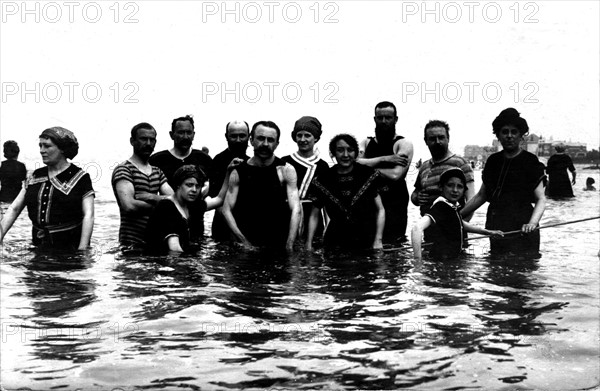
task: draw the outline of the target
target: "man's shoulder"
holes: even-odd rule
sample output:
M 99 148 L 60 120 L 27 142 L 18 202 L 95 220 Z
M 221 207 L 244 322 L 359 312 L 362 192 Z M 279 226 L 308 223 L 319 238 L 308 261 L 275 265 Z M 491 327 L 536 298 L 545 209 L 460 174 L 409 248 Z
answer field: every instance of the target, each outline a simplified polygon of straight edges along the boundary
M 136 167 L 127 160 L 117 164 L 113 170 L 111 178 L 113 188 L 116 184 L 116 183 L 122 180 L 133 182 L 133 169 Z
M 461 156 L 456 154 L 453 154 L 448 157 L 447 161 L 454 165 L 459 164 L 469 164 L 469 163 L 465 158 Z
M 198 159 L 206 161 L 211 161 L 211 163 L 213 159 L 206 153 L 201 150 L 193 149 L 192 150 L 190 154 L 190 157 L 193 157 L 192 156 L 196 159 Z
M 163 161 L 168 158 L 173 157 L 169 150 L 164 150 L 153 154 L 149 159 L 150 164 L 154 165 Z
M 403 136 L 398 135 L 394 138 L 393 143 L 394 147 L 397 146 L 408 146 L 412 147 L 412 141 Z
M 474 171 L 473 170 L 470 163 L 464 157 L 454 154 L 447 159 L 447 165 L 450 167 L 455 167 L 459 168 L 465 173 L 471 173 Z
M 359 147 L 362 146 L 365 148 L 369 145 L 370 142 L 375 140 L 375 137 L 371 136 L 367 136 L 366 138 L 362 139 L 359 143 Z
M 231 161 L 234 157 L 230 150 L 226 149 L 216 155 L 212 159 L 212 161 L 216 168 L 224 168 L 228 166 Z
M 222 160 L 232 157 L 234 157 L 229 149 L 224 149 L 224 150 L 214 156 L 213 160 L 215 161 Z

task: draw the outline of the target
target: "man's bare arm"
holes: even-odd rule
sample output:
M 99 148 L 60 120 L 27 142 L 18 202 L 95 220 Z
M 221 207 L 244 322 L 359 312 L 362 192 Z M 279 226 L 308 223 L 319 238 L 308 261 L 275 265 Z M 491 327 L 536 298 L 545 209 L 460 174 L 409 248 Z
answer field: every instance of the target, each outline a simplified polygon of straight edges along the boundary
M 366 165 L 373 168 L 377 168 L 385 163 L 397 165 L 404 165 L 408 164 L 406 157 L 395 154 L 382 156 L 371 158 L 365 158 L 366 147 L 368 143 L 368 139 L 364 139 L 359 145 L 359 148 L 357 162 L 361 164 Z
M 174 193 L 172 189 L 169 184 L 166 182 L 161 185 L 159 189 L 160 195 L 146 192 L 137 192 L 134 196 L 136 200 L 146 202 L 155 205 L 161 200 L 167 198 Z
M 475 185 L 474 181 L 471 181 L 467 182 L 467 190 L 466 190 L 464 195 L 465 199 L 465 204 L 475 196 Z M 467 222 L 469 222 L 473 216 L 473 213 L 463 216 L 463 220 Z
M 151 211 L 153 207 L 152 203 L 151 203 L 154 198 L 159 196 L 148 193 L 139 193 L 139 195 L 144 195 L 138 200 L 133 183 L 126 180 L 119 180 L 115 185 L 116 193 L 121 209 L 128 213 L 145 213 Z M 142 198 L 147 198 L 147 201 Z
M 230 229 L 234 235 L 237 241 L 249 247 L 252 246 L 242 233 L 239 228 L 232 213 L 232 211 L 236 203 L 239 190 L 239 176 L 237 170 L 233 170 L 230 175 L 227 193 L 225 201 L 221 210 L 226 221 Z
M 414 151 L 412 143 L 409 140 L 403 139 L 397 141 L 394 145 L 394 152 L 395 156 L 399 156 L 406 161 L 406 165 L 397 165 L 392 168 L 377 168 L 381 175 L 390 180 L 395 181 L 405 178 L 410 167 L 412 160 Z
M 298 193 L 297 182 L 297 175 L 293 166 L 287 163 L 283 168 L 283 177 L 286 187 L 288 203 L 291 213 L 288 236 L 286 243 L 286 249 L 291 250 L 293 249 L 293 245 L 297 235 L 300 221 L 300 215 L 301 207 Z

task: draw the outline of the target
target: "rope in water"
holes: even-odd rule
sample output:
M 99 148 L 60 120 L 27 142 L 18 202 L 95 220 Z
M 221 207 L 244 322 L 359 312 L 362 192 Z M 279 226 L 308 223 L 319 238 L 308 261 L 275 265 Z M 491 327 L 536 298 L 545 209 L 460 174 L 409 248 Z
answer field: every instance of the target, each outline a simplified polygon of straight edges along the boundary
M 592 217 L 570 221 L 558 223 L 537 227 L 536 230 L 555 227 L 563 225 L 572 224 L 592 220 L 596 219 L 600 219 L 600 215 L 595 217 Z M 405 246 L 385 249 L 382 251 L 393 251 L 412 248 L 412 245 L 407 245 Z M 483 235 L 479 236 L 476 236 L 466 239 L 467 241 L 480 239 L 484 238 L 488 238 L 493 235 Z M 504 232 L 504 236 L 508 235 L 521 233 L 521 230 L 512 231 Z M 422 246 L 428 246 L 434 243 L 430 243 L 424 242 L 426 243 L 422 243 Z

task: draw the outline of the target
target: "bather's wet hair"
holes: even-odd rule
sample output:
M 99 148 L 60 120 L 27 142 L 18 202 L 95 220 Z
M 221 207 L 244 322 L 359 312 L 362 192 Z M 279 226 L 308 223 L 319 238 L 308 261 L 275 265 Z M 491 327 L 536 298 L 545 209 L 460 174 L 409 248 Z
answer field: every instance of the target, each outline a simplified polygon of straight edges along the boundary
M 171 181 L 173 186 L 174 186 L 174 190 L 178 189 L 185 180 L 189 178 L 195 178 L 201 187 L 207 179 L 207 177 L 203 170 L 193 165 L 185 165 L 178 168 L 174 173 Z
M 516 127 L 519 131 L 520 135 L 523 136 L 527 134 L 529 130 L 529 128 L 526 120 L 520 116 L 520 113 L 516 109 L 512 108 L 507 108 L 500 113 L 492 122 L 493 132 L 497 136 L 501 128 L 507 125 L 512 125 Z
M 449 126 L 447 122 L 439 120 L 431 120 L 425 125 L 424 132 L 424 140 L 427 141 L 427 130 L 436 127 L 441 127 L 445 129 L 447 138 L 449 139 Z
M 8 159 L 16 159 L 20 153 L 20 149 L 16 141 L 12 140 L 7 140 L 3 145 L 3 149 L 4 157 Z
M 250 138 L 254 138 L 256 127 L 261 126 L 268 128 L 275 129 L 277 133 L 277 142 L 279 142 L 281 132 L 280 129 L 274 122 L 270 121 L 257 121 L 252 127 L 250 134 Z
M 192 126 L 192 130 L 195 130 L 194 121 L 192 116 L 188 115 L 187 115 L 183 117 L 175 118 L 172 122 L 171 127 L 171 131 L 174 132 L 176 123 L 180 121 L 186 121 L 190 122 L 191 126 Z
M 329 150 L 332 157 L 335 156 L 335 152 L 337 144 L 338 141 L 342 140 L 346 142 L 349 146 L 355 150 L 358 155 L 359 148 L 358 143 L 355 137 L 349 134 L 344 133 L 336 135 L 332 138 L 329 144 Z
M 388 107 L 392 107 L 394 111 L 394 116 L 397 116 L 397 111 L 396 106 L 391 102 L 387 101 L 384 101 L 380 102 L 376 105 L 374 110 L 380 109 Z
M 145 122 L 143 122 L 134 126 L 131 130 L 131 139 L 136 139 L 137 137 L 137 133 L 139 129 L 153 130 L 156 134 L 156 131 L 154 127 L 150 124 Z

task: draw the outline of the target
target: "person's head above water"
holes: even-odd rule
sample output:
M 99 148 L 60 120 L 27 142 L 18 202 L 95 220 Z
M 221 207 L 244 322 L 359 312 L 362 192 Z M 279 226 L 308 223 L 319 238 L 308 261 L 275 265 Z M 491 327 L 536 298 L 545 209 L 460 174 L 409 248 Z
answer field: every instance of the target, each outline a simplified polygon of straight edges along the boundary
M 520 116 L 520 113 L 516 109 L 512 108 L 507 108 L 500 113 L 492 122 L 493 132 L 497 136 L 502 128 L 508 125 L 512 125 L 518 129 L 521 136 L 527 135 L 529 128 L 526 120 Z
M 463 197 L 465 192 L 467 188 L 466 182 L 466 178 L 463 171 L 459 168 L 450 168 L 442 173 L 440 177 L 439 186 L 443 197 L 452 202 L 457 202 Z

